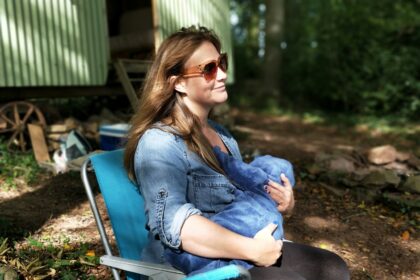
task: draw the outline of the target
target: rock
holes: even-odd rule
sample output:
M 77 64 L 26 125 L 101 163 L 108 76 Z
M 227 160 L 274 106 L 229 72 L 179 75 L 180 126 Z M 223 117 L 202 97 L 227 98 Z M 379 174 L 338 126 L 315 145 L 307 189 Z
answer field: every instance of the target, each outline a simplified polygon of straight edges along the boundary
M 17 272 L 12 269 L 11 267 L 4 265 L 0 264 L 0 279 L 9 280 L 18 280 L 19 278 Z
M 420 194 L 420 175 L 414 175 L 416 176 L 411 176 L 407 177 L 406 181 L 402 184 L 401 189 L 403 191 Z
M 392 162 L 382 166 L 386 169 L 394 170 L 398 172 L 400 174 L 407 174 L 405 173 L 409 172 L 409 168 L 406 164 L 398 162 Z
M 351 158 L 345 155 L 337 154 L 329 154 L 321 153 L 316 155 L 314 165 L 312 169 L 319 170 L 323 170 L 328 172 L 347 173 L 352 173 L 355 169 L 355 165 Z
M 381 198 L 381 191 L 380 193 L 379 189 L 371 189 L 363 187 L 359 187 L 351 190 L 351 193 L 355 196 L 357 200 L 368 202 L 374 202 Z
M 343 157 L 337 157 L 332 159 L 331 159 L 329 163 L 329 168 L 330 170 L 344 173 L 351 173 L 355 171 L 355 166 L 353 162 Z
M 356 170 L 351 174 L 351 179 L 355 181 L 361 182 L 365 177 L 371 173 L 371 170 L 370 170 L 366 168 L 360 168 Z
M 324 188 L 328 190 L 330 192 L 337 196 L 342 197 L 347 193 L 346 189 L 338 187 L 325 184 L 321 182 L 320 185 Z
M 399 152 L 397 152 L 397 160 L 400 162 L 404 162 L 408 160 L 411 156 L 409 153 Z
M 375 164 L 380 165 L 392 162 L 396 160 L 397 158 L 397 151 L 393 146 L 389 145 L 383 145 L 385 146 L 380 146 L 373 148 L 368 151 L 368 159 L 370 162 Z
M 409 195 L 405 194 L 388 192 L 384 192 L 382 195 L 384 200 L 389 204 L 394 207 L 398 210 L 401 210 L 401 207 L 407 207 L 411 208 L 420 209 L 420 196 L 418 195 L 409 194 Z
M 393 186 L 395 187 L 399 184 L 401 179 L 400 178 L 394 171 L 390 170 L 384 170 L 375 170 L 370 173 L 362 180 L 362 184 L 366 186 L 376 187 L 380 188 L 384 188 L 389 186 Z
M 360 182 L 360 181 L 355 180 L 350 176 L 346 177 L 342 177 L 340 180 L 340 183 L 347 187 L 353 188 L 361 185 Z
M 409 159 L 407 160 L 407 164 L 411 167 L 417 170 L 420 170 L 420 159 L 415 156 L 411 155 Z
M 306 167 L 307 172 L 312 175 L 318 175 L 324 171 L 324 168 L 323 168 L 317 164 L 315 163 L 312 164 Z

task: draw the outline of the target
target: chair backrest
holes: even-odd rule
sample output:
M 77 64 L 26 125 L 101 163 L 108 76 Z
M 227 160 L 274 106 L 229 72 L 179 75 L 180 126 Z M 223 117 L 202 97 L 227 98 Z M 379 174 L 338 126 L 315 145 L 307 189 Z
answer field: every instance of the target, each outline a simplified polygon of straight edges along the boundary
M 121 257 L 136 260 L 140 260 L 142 249 L 147 245 L 147 232 L 145 228 L 146 218 L 144 210 L 144 201 L 138 189 L 129 179 L 126 171 L 123 165 L 123 149 L 97 154 L 90 157 L 92 167 L 95 171 L 96 176 L 102 195 L 103 196 Z

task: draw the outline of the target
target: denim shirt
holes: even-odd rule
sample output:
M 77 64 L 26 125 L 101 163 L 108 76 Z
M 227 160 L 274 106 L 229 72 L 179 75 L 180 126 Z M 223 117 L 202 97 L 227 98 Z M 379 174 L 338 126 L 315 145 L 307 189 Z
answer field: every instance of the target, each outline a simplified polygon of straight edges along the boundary
M 147 130 L 140 139 L 136 150 L 134 159 L 135 173 L 140 191 L 144 198 L 146 215 L 148 219 L 147 225 L 149 232 L 149 242 L 142 254 L 142 260 L 157 263 L 166 263 L 164 256 L 164 246 L 174 249 L 179 249 L 181 244 L 180 233 L 183 224 L 188 217 L 197 214 L 209 217 L 220 211 L 234 200 L 236 192 L 241 192 L 225 176 L 212 169 L 195 153 L 189 150 L 184 140 L 175 134 L 156 127 Z M 236 158 L 241 160 L 241 155 L 236 141 L 225 128 L 214 122 L 209 121 L 210 125 L 214 128 L 229 151 Z M 171 128 L 159 123 L 155 124 L 167 130 Z

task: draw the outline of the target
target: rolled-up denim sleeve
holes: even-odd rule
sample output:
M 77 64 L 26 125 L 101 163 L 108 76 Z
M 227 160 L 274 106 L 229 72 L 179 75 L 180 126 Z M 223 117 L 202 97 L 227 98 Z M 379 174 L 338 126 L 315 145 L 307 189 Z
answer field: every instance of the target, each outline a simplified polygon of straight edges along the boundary
M 202 212 L 187 200 L 188 177 L 188 164 L 183 147 L 183 143 L 177 142 L 176 136 L 158 129 L 153 129 L 146 132 L 139 142 L 136 152 L 134 162 L 137 181 L 145 201 L 145 208 L 148 219 L 148 225 L 154 236 L 158 236 L 163 243 L 171 248 L 178 249 L 181 244 L 180 233 L 185 220 L 192 215 L 201 213 Z

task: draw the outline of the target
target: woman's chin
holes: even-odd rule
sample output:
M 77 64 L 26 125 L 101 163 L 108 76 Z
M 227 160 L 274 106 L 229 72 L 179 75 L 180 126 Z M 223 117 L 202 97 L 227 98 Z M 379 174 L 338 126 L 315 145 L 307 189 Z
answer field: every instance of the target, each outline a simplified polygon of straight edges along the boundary
M 226 102 L 228 98 L 228 93 L 227 95 L 226 89 L 225 91 L 215 92 L 213 92 L 213 100 L 218 104 L 220 104 Z

